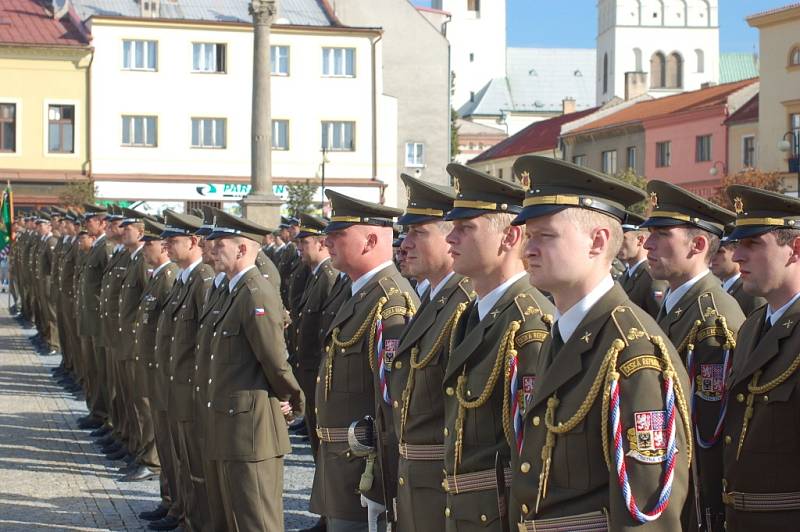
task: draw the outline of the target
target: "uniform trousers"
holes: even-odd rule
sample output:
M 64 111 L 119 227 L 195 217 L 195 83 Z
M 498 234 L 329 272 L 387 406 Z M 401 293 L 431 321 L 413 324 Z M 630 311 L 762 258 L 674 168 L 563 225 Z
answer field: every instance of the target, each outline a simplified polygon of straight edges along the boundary
M 112 422 L 109 416 L 109 385 L 108 364 L 106 350 L 100 337 L 86 337 L 92 342 L 92 350 L 94 375 L 91 382 L 93 401 L 90 409 L 93 416 L 98 418 L 110 425 Z
M 171 436 L 169 417 L 166 410 L 153 409 L 153 416 L 156 446 L 158 452 L 162 476 L 166 477 L 169 497 L 166 501 L 162 494 L 162 503 L 169 504 L 169 515 L 179 519 L 184 518 L 184 506 L 179 485 L 177 457 L 174 452 L 174 447 Z
M 182 471 L 182 496 L 185 502 L 186 519 L 189 524 L 189 528 L 194 531 L 211 530 L 211 522 L 207 494 L 205 474 L 203 466 L 202 452 L 204 441 L 200 438 L 195 429 L 193 421 L 179 421 L 177 427 L 180 456 L 179 460 Z
M 207 482 L 209 499 L 219 498 L 225 518 L 223 530 L 230 532 L 271 531 L 284 531 L 283 499 L 283 471 L 284 465 L 283 456 L 255 462 L 223 461 L 216 460 L 207 462 L 211 472 Z M 214 519 L 215 525 L 218 520 Z
M 139 449 L 136 457 L 138 463 L 149 468 L 154 471 L 159 471 L 161 467 L 156 446 L 154 429 L 153 412 L 148 395 L 148 372 L 144 362 L 140 361 L 132 361 L 131 370 L 134 376 L 133 381 L 134 408 L 140 431 L 138 435 Z

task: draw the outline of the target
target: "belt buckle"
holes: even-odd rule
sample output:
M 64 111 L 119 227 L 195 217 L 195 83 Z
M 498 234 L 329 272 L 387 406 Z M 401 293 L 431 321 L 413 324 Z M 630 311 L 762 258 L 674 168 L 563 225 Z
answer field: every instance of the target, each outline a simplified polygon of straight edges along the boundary
M 723 492 L 722 495 L 722 500 L 723 504 L 731 506 L 733 506 L 734 502 L 734 496 L 733 492 Z

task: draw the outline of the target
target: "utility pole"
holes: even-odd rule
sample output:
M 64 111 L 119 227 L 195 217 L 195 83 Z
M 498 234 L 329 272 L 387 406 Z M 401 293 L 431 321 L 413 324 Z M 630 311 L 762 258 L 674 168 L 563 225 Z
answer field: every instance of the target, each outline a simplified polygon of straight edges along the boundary
M 270 27 L 277 10 L 277 0 L 252 0 L 248 10 L 253 17 L 254 32 L 253 77 L 251 132 L 251 189 L 241 203 L 244 217 L 268 227 L 277 227 L 280 219 L 280 208 L 283 201 L 274 195 L 272 185 L 271 160 L 271 106 L 270 85 L 271 79 L 270 56 Z

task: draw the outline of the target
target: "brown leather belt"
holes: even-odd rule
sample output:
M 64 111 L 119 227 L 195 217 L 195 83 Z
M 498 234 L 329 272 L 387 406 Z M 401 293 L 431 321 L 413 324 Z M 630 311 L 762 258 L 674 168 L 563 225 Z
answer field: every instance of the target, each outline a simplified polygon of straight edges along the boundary
M 795 510 L 800 510 L 800 492 L 772 493 L 757 493 L 727 492 L 722 495 L 723 503 L 734 508 L 736 511 L 753 512 L 765 512 Z
M 519 532 L 607 532 L 609 529 L 607 515 L 605 511 L 598 511 L 583 514 L 556 518 L 525 521 L 517 525 Z
M 316 432 L 319 439 L 324 442 L 331 443 L 348 443 L 348 428 L 335 428 L 317 427 Z
M 400 443 L 398 447 L 400 456 L 406 460 L 417 461 L 444 461 L 444 445 L 429 445 Z
M 447 475 L 443 483 L 443 488 L 447 493 L 456 494 L 489 490 L 495 490 L 497 486 L 497 482 L 496 473 L 493 469 L 455 475 Z M 511 481 L 511 473 L 510 469 L 504 469 L 505 484 L 510 485 Z

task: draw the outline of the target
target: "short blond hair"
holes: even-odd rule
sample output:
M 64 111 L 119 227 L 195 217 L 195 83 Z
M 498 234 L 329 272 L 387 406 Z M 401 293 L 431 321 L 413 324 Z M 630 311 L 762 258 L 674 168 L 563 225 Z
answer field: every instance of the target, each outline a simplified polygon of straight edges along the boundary
M 593 210 L 580 208 L 569 208 L 565 211 L 568 219 L 579 229 L 587 233 L 598 227 L 602 227 L 609 230 L 609 235 L 608 246 L 605 257 L 610 263 L 618 253 L 623 243 L 623 231 L 619 220 L 607 214 Z
M 502 213 L 495 212 L 484 215 L 489 221 L 489 227 L 498 233 L 501 232 L 511 225 L 512 222 L 515 217 L 515 215 L 508 213 Z

